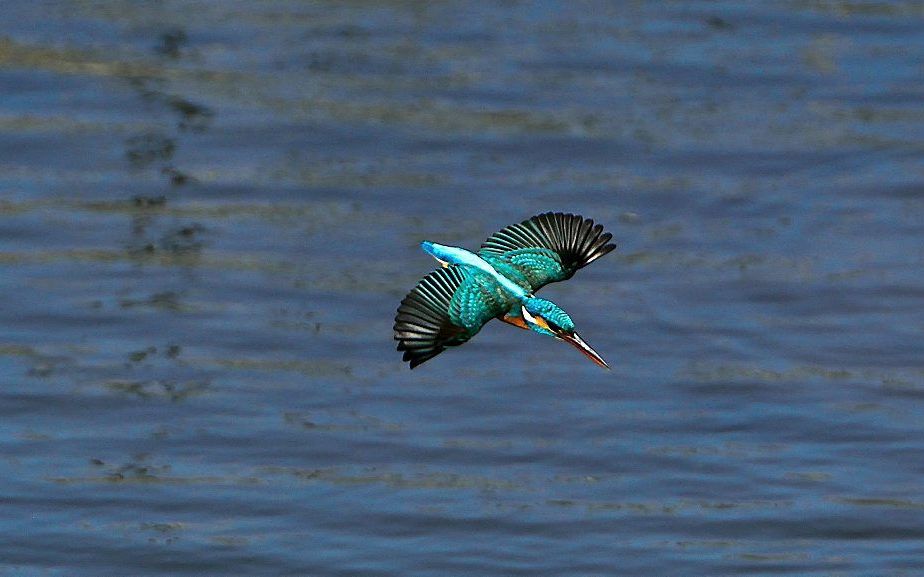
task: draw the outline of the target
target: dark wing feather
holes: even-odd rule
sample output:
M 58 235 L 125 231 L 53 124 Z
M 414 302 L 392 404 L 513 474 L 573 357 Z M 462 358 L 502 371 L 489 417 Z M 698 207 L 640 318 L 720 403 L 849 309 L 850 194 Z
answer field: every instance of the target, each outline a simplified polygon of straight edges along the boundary
M 535 251 L 538 256 L 550 250 L 560 259 L 560 268 L 537 264 L 511 263 L 521 268 L 531 280 L 534 291 L 549 283 L 570 278 L 576 271 L 613 250 L 617 245 L 609 242 L 613 235 L 603 231 L 603 226 L 579 215 L 549 212 L 538 215 L 503 229 L 486 240 L 482 245 L 479 254 L 500 257 L 507 259 L 526 256 L 518 260 L 530 260 L 529 251 Z
M 418 284 L 401 302 L 395 319 L 394 332 L 398 351 L 404 351 L 403 360 L 409 362 L 412 369 L 443 351 L 446 347 L 459 345 L 467 341 L 471 336 L 465 328 L 452 324 L 448 312 L 453 295 L 464 280 L 464 275 L 458 266 L 451 266 L 447 268 L 440 268 L 424 277 Z

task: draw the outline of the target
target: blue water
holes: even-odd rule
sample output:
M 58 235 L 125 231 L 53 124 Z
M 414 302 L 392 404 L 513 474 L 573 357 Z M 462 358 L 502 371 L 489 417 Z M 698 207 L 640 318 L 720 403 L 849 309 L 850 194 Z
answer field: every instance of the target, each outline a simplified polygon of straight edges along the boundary
M 535 576 L 924 575 L 924 10 L 919 2 L 302 2 L 5 2 L 0 30 L 0 575 Z M 607 226 L 619 249 L 541 294 L 561 304 L 614 370 L 605 372 L 563 343 L 492 322 L 476 338 L 410 372 L 395 351 L 390 327 L 399 301 L 436 263 L 418 248 L 421 239 L 474 248 L 499 228 L 549 209 L 580 213 Z

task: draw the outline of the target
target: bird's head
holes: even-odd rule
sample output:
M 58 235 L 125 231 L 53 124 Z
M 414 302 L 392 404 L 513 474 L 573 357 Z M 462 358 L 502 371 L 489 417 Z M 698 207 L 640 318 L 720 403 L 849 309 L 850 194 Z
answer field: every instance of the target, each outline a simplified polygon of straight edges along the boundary
M 521 314 L 528 327 L 535 332 L 563 340 L 571 344 L 598 365 L 608 369 L 609 367 L 602 357 L 587 344 L 575 331 L 575 326 L 569 315 L 555 303 L 545 299 L 529 296 L 521 306 Z

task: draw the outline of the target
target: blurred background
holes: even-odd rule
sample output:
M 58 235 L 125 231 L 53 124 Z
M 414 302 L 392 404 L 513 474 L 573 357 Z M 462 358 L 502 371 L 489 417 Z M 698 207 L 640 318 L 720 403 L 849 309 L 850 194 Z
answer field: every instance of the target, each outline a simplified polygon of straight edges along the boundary
M 0 576 L 196 575 L 557 575 L 921 575 L 924 570 L 924 272 L 924 3 L 917 1 L 706 2 L 96 1 L 2 2 L 0 49 Z M 551 209 L 584 214 L 613 231 L 620 249 L 541 295 L 560 303 L 614 370 L 602 371 L 565 344 L 492 322 L 472 341 L 410 372 L 395 351 L 390 327 L 400 298 L 436 264 L 417 245 L 424 239 L 474 248 L 499 228 Z

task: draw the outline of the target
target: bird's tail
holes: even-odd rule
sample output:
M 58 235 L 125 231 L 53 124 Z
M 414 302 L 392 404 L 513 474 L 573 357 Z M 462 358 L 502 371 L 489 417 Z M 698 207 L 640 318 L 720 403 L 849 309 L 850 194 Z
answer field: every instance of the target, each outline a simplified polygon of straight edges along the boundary
M 446 248 L 441 245 L 428 241 L 421 241 L 421 248 L 436 259 L 444 267 L 448 267 L 449 263 L 446 259 L 445 255 L 443 255 L 441 249 Z

